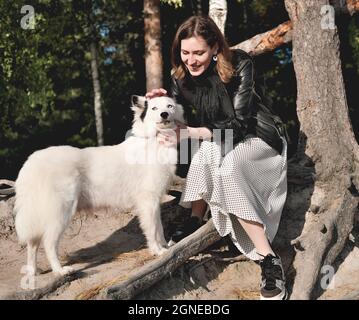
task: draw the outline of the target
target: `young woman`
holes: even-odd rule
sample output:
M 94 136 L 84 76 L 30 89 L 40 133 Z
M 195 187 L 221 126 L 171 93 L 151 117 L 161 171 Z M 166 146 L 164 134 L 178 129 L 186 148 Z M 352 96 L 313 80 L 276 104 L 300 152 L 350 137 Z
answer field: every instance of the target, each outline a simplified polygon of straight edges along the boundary
M 177 102 L 183 105 L 189 126 L 180 123 L 176 131 L 178 141 L 180 137 L 180 129 L 186 129 L 189 137 L 204 140 L 191 162 L 181 200 L 183 206 L 190 205 L 192 209 L 192 216 L 186 224 L 178 229 L 171 238 L 172 242 L 178 242 L 201 226 L 207 206 L 209 206 L 214 224 L 221 236 L 230 235 L 233 242 L 246 256 L 259 262 L 262 269 L 261 299 L 286 299 L 285 278 L 280 257 L 272 249 L 270 243 L 276 234 L 287 193 L 286 160 L 287 144 L 281 133 L 268 116 L 268 111 L 257 91 L 252 59 L 242 50 L 231 51 L 222 34 L 214 22 L 208 17 L 194 16 L 186 20 L 179 28 L 172 44 L 172 81 L 171 94 Z M 219 128 L 222 132 L 230 130 L 232 137 L 233 149 L 223 154 L 223 144 L 226 134 L 221 135 L 220 142 L 211 140 Z M 160 88 L 147 93 L 147 98 L 168 94 L 166 90 Z M 168 141 L 170 136 L 160 132 L 158 139 L 162 142 Z

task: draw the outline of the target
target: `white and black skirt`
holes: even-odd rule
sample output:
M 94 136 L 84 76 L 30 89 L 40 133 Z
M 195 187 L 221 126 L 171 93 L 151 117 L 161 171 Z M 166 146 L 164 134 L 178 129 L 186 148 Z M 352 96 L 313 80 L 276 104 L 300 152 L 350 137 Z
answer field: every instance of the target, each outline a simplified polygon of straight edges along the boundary
M 214 142 L 204 141 L 193 157 L 188 173 L 185 186 L 180 203 L 184 207 L 190 207 L 192 201 L 203 199 L 209 206 L 214 224 L 221 236 L 230 235 L 237 248 L 250 259 L 255 260 L 259 259 L 253 244 L 239 222 L 238 218 L 257 222 L 263 225 L 267 236 L 271 243 L 278 229 L 278 228 L 287 193 L 287 144 L 283 138 L 283 154 L 279 154 L 259 137 L 250 137 L 239 143 L 229 152 L 224 155 L 222 146 Z

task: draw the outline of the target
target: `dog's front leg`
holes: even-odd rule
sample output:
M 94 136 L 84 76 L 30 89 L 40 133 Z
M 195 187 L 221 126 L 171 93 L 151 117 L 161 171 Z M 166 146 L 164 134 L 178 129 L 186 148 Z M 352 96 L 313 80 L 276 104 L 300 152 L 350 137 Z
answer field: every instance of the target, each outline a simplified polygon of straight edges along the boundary
M 144 233 L 147 240 L 148 246 L 151 252 L 156 255 L 160 255 L 167 251 L 167 245 L 166 241 L 164 237 L 163 228 L 161 220 L 160 203 L 160 199 L 156 195 L 146 194 L 141 197 L 141 201 L 137 205 L 137 210 L 140 222 L 141 227 Z

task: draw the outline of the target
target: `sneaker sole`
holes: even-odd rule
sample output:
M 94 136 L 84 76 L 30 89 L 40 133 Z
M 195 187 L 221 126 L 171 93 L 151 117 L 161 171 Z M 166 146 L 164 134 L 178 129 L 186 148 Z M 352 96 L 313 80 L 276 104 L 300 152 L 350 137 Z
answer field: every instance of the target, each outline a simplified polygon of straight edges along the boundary
M 261 295 L 260 296 L 260 300 L 286 300 L 287 298 L 287 290 L 284 291 L 277 295 L 273 297 L 265 297 Z

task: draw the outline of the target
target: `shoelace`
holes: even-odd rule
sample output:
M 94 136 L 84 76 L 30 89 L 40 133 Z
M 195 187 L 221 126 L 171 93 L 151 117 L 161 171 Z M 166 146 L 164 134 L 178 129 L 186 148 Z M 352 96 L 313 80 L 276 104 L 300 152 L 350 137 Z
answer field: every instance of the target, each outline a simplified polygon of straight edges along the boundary
M 276 288 L 276 279 L 282 280 L 282 271 L 280 266 L 273 263 L 273 259 L 274 261 L 275 257 L 267 255 L 261 262 L 262 272 L 262 278 L 266 279 L 266 286 L 265 286 L 268 290 L 272 290 Z

